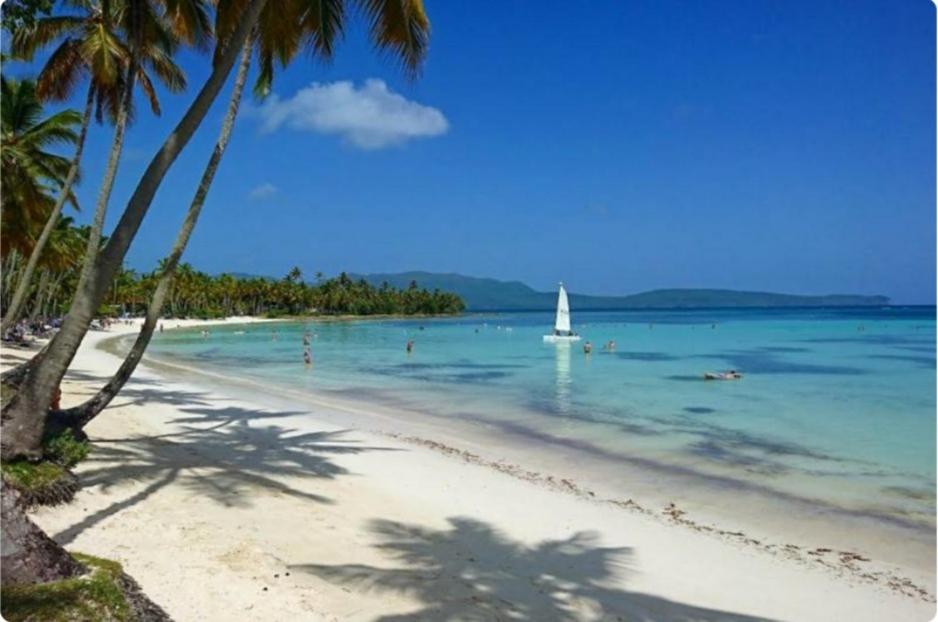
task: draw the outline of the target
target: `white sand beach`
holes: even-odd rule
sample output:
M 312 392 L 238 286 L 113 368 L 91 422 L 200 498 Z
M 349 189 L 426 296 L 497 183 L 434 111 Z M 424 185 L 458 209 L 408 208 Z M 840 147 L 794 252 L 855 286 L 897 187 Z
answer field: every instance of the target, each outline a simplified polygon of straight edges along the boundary
M 498 463 L 496 446 L 481 457 L 472 445 L 462 447 L 380 433 L 357 423 L 353 414 L 299 406 L 291 409 L 275 408 L 260 393 L 252 400 L 247 390 L 230 394 L 195 377 L 180 382 L 147 365 L 141 368 L 112 405 L 88 427 L 94 451 L 77 469 L 84 486 L 70 505 L 33 511 L 35 521 L 68 549 L 119 560 L 152 599 L 177 620 L 629 620 L 668 621 L 743 620 L 929 620 L 935 615 L 934 576 L 915 578 L 924 595 L 886 565 L 849 558 L 839 551 L 816 552 L 764 546 L 743 536 L 685 521 L 678 510 L 605 500 L 552 475 L 543 476 Z M 63 386 L 63 405 L 78 403 L 115 370 L 121 360 L 98 347 L 101 341 L 139 326 L 118 324 L 111 331 L 89 333 Z M 20 353 L 5 349 L 5 366 Z M 166 328 L 192 324 L 169 320 Z

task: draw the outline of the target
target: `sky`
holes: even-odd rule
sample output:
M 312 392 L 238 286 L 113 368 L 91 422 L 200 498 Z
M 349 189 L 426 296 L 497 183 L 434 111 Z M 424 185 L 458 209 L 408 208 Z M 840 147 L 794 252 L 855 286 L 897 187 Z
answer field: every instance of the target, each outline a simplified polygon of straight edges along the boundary
M 361 20 L 353 18 L 331 64 L 303 55 L 276 77 L 271 97 L 246 103 L 185 259 L 201 270 L 281 276 L 296 264 L 308 275 L 423 270 L 516 280 L 547 291 L 562 279 L 572 292 L 610 295 L 673 287 L 726 288 L 808 294 L 886 294 L 898 303 L 935 304 L 936 161 L 935 156 L 935 6 L 926 0 L 598 1 L 584 3 L 425 1 L 433 29 L 428 58 L 419 79 L 409 80 L 391 58 L 373 52 Z M 130 267 L 147 272 L 167 253 L 218 132 L 229 92 L 227 88 L 163 184 L 126 260 Z M 189 75 L 190 89 L 180 95 L 162 94 L 163 116 L 155 119 L 143 106 L 129 132 L 107 222 L 113 227 L 149 159 L 183 113 L 208 72 L 208 58 L 184 51 L 179 61 Z M 77 220 L 89 220 L 111 137 L 110 127 L 94 126 L 91 133 L 78 197 L 84 208 Z M 10 73 L 25 75 L 41 65 L 8 65 Z

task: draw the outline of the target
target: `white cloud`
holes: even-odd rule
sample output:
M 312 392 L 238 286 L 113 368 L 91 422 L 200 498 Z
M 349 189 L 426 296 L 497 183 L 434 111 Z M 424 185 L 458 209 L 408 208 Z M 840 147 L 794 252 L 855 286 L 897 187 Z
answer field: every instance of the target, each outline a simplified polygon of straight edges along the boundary
M 377 149 L 400 144 L 412 139 L 442 135 L 448 130 L 449 124 L 442 112 L 435 108 L 412 101 L 390 90 L 384 81 L 377 79 L 368 79 L 359 88 L 349 80 L 330 83 L 314 83 L 298 92 L 291 98 L 281 100 L 274 94 L 257 112 L 262 121 L 262 132 L 272 132 L 283 126 L 298 130 L 338 135 L 351 144 L 363 149 Z
M 274 185 L 268 182 L 266 182 L 252 189 L 248 195 L 249 199 L 256 200 L 261 200 L 269 198 L 278 193 L 278 188 Z

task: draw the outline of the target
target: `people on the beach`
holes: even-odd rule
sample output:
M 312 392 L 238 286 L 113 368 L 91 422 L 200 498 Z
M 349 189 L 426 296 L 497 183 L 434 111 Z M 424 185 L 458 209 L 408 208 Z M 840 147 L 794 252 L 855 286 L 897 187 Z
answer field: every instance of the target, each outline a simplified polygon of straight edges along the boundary
M 413 339 L 409 339 L 406 343 L 406 351 L 407 353 L 411 353 L 413 349 L 414 343 Z
M 159 326 L 159 332 L 162 333 L 164 332 L 164 324 L 161 322 Z

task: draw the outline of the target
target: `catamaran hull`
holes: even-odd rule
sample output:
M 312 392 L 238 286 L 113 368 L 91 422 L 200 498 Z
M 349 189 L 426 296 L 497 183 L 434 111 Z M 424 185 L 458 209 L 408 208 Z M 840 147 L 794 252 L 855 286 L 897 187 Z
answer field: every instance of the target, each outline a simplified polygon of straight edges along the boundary
M 543 335 L 543 341 L 547 343 L 556 343 L 573 342 L 578 341 L 582 338 L 578 335 L 563 336 L 559 335 Z

